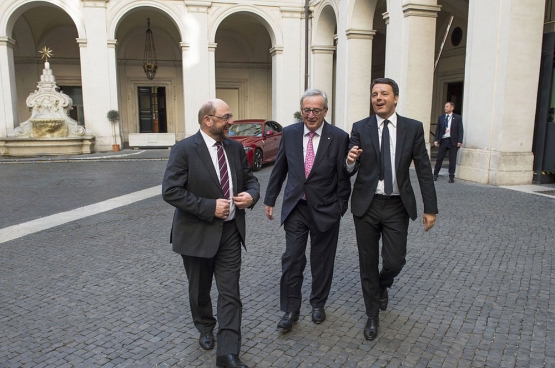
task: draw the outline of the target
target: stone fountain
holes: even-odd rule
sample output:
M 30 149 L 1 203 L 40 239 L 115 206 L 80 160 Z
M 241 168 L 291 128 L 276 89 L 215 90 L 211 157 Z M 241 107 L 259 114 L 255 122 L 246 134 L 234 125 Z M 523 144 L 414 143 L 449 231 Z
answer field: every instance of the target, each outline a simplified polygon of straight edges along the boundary
M 90 132 L 70 117 L 68 113 L 72 108 L 72 99 L 60 91 L 47 58 L 51 56 L 51 51 L 45 47 L 41 52 L 46 59 L 40 81 L 38 83 L 38 90 L 30 94 L 25 102 L 32 112 L 31 117 L 14 129 L 9 131 L 6 138 L 0 138 L 1 151 L 3 155 L 16 156 L 68 155 L 91 153 L 94 145 L 95 138 Z

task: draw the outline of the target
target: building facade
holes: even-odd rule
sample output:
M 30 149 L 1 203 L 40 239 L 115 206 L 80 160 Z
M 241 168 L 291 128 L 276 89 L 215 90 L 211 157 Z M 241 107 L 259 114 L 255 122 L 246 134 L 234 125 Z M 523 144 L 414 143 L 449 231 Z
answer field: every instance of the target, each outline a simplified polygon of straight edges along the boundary
M 25 100 L 35 89 L 43 68 L 37 51 L 46 45 L 55 53 L 50 62 L 59 86 L 75 101 L 72 116 L 96 135 L 96 151 L 110 150 L 114 143 L 127 145 L 131 133 L 174 133 L 177 141 L 198 131 L 197 113 L 201 103 L 216 96 L 229 102 L 236 118 L 270 118 L 288 126 L 294 122 L 293 115 L 298 109 L 300 96 L 306 87 L 319 88 L 329 93 L 330 101 L 329 122 L 349 132 L 353 123 L 371 114 L 369 85 L 373 78 L 387 76 L 397 81 L 401 91 L 397 112 L 424 122 L 428 144 L 434 140 L 435 123 L 446 101 L 453 101 L 464 122 L 465 138 L 458 157 L 457 174 L 459 178 L 496 185 L 521 184 L 551 179 L 536 174 L 547 166 L 539 164 L 555 141 L 546 135 L 547 117 L 542 115 L 538 90 L 543 86 L 551 102 L 552 73 L 540 75 L 540 70 L 549 69 L 542 60 L 542 39 L 548 28 L 551 0 L 498 0 L 312 0 L 307 3 L 303 0 L 266 1 L 128 0 L 13 0 L 0 3 L 0 138 L 30 116 Z M 154 80 L 147 79 L 143 70 L 147 19 L 152 30 L 158 66 Z M 119 110 L 121 117 L 114 136 L 113 127 L 106 117 L 108 110 Z M 549 87 L 538 81 L 549 79 Z M 536 121 L 546 118 L 546 125 Z M 553 52 L 550 66 L 553 70 Z

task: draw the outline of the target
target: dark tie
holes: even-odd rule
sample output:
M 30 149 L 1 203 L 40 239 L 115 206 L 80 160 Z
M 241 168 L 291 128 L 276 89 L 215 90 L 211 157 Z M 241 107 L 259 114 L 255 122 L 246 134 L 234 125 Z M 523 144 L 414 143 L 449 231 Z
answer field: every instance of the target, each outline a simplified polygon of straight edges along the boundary
M 390 138 L 388 126 L 389 121 L 384 119 L 383 126 L 381 144 L 380 167 L 380 180 L 384 180 L 384 191 L 387 196 L 391 195 L 393 191 L 392 174 L 391 160 L 390 145 Z
M 222 190 L 224 194 L 224 198 L 229 199 L 229 178 L 226 160 L 224 150 L 221 142 L 216 142 L 218 160 L 220 176 L 220 182 Z
M 445 127 L 444 132 L 446 132 L 448 127 L 449 117 L 449 115 L 446 115 L 445 118 Z

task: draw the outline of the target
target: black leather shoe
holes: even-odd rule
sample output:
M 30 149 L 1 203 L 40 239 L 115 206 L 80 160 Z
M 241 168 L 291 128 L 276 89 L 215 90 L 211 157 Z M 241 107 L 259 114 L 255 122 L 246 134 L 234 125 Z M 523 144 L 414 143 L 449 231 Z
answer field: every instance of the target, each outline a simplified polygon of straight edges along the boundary
M 216 360 L 216 364 L 218 367 L 235 368 L 248 368 L 248 366 L 241 362 L 241 361 L 237 355 L 233 354 L 229 354 L 229 355 L 218 356 Z
M 326 317 L 326 315 L 324 307 L 321 307 L 317 308 L 313 308 L 312 311 L 312 321 L 317 324 L 320 324 L 325 321 Z
M 450 183 L 454 183 L 455 181 L 453 177 L 450 177 L 448 182 Z
M 436 181 L 438 180 L 438 175 L 433 175 L 433 180 Z
M 366 325 L 363 331 L 363 332 L 365 339 L 369 340 L 373 340 L 377 337 L 378 333 L 379 318 L 377 317 L 369 317 Z
M 210 350 L 214 348 L 215 343 L 214 338 L 214 336 L 212 332 L 208 333 L 201 333 L 201 334 L 199 338 L 199 343 L 200 347 L 206 350 Z
M 299 319 L 299 314 L 297 311 L 296 313 L 292 312 L 286 312 L 279 322 L 277 326 L 278 329 L 282 329 L 284 333 L 285 332 L 290 331 L 294 322 L 297 322 Z
M 388 303 L 388 292 L 387 288 L 385 288 L 380 290 L 380 295 L 379 306 L 380 310 L 384 311 L 387 309 Z

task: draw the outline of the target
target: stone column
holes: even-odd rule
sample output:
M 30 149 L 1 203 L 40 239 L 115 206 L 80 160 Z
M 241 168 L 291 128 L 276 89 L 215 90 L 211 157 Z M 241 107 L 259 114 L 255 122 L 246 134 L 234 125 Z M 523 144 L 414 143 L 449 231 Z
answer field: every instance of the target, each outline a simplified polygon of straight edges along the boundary
M 316 45 L 312 47 L 312 65 L 311 70 L 312 70 L 310 87 L 322 90 L 328 94 L 328 106 L 329 108 L 326 120 L 335 124 L 332 120 L 333 112 L 333 79 L 334 75 L 333 64 L 334 55 L 336 47 L 327 45 Z
M 277 74 L 282 74 L 277 88 L 272 98 L 274 106 L 274 97 L 278 106 L 276 110 L 275 120 L 286 126 L 294 122 L 293 114 L 299 110 L 299 101 L 304 89 L 304 8 L 300 7 L 292 7 L 288 8 L 282 7 L 280 9 L 282 18 L 283 46 L 281 49 L 282 54 L 277 54 L 281 60 L 277 67 L 284 70 L 277 70 Z M 274 52 L 279 52 L 280 47 L 278 46 L 273 48 Z M 273 74 L 272 83 L 277 78 Z
M 283 52 L 283 46 L 277 46 L 270 49 L 270 53 L 272 58 L 272 118 L 280 123 L 285 126 L 291 121 L 293 121 L 293 117 L 289 120 L 285 121 L 281 119 L 281 112 L 283 108 L 283 100 L 279 97 L 283 88 Z
M 80 56 L 84 115 L 86 128 L 90 129 L 96 138 L 95 151 L 110 151 L 114 142 L 112 125 L 106 116 L 109 110 L 117 108 L 118 104 L 117 97 L 117 81 L 114 75 L 116 66 L 114 45 L 109 46 L 107 34 L 106 15 L 106 3 L 85 0 L 83 4 L 83 19 L 87 32 L 87 39 L 76 39 L 80 47 Z
M 532 146 L 543 31 L 544 1 L 525 2 L 518 0 L 506 0 L 502 2 L 471 0 L 469 8 L 464 94 L 463 121 L 465 134 L 462 148 L 458 155 L 458 178 L 496 185 L 527 184 L 532 183 L 533 173 L 533 159 Z
M 117 61 L 116 50 L 117 40 L 108 40 L 107 44 L 108 48 L 108 63 L 109 71 L 108 69 L 109 82 L 110 86 L 114 86 L 110 90 L 110 100 L 112 104 L 110 110 L 116 110 L 120 112 L 119 105 L 118 93 L 117 84 Z M 116 143 L 122 145 L 121 126 L 121 122 L 119 122 L 115 125 Z
M 216 78 L 215 67 L 216 69 L 215 62 L 215 54 L 217 46 L 217 43 L 209 43 L 208 48 L 208 60 L 210 73 L 209 78 L 210 93 L 209 91 L 210 98 L 215 98 L 216 96 Z
M 404 0 L 391 0 L 388 12 L 384 14 L 387 25 L 386 59 L 385 76 L 393 79 L 398 83 L 400 90 L 397 112 L 402 115 L 421 121 L 424 125 L 424 131 L 429 133 L 433 92 L 434 64 L 437 14 L 441 9 L 436 0 L 411 0 L 410 4 Z M 425 138 L 428 144 L 429 134 L 425 134 Z
M 346 85 L 346 106 L 345 117 L 341 127 L 339 120 L 337 125 L 350 132 L 353 123 L 369 116 L 370 112 L 370 91 L 372 63 L 372 49 L 373 37 L 377 31 L 374 30 L 346 29 L 346 42 L 347 62 L 346 77 L 345 81 Z
M 198 112 L 204 102 L 215 96 L 215 66 L 214 62 L 210 63 L 210 53 L 214 58 L 214 48 L 209 45 L 208 38 L 208 10 L 211 6 L 211 2 L 186 1 L 187 13 L 185 17 L 185 24 L 189 23 L 197 25 L 191 29 L 191 44 L 181 43 L 182 48 L 183 86 L 184 90 L 185 128 L 185 137 L 190 136 L 196 133 L 199 129 L 198 116 Z
M 370 85 L 372 78 L 372 56 L 373 38 L 376 33 L 373 23 L 377 0 L 351 0 L 349 1 L 340 1 L 338 13 L 349 16 L 340 16 L 337 21 L 336 85 L 335 106 L 335 125 L 350 133 L 352 124 L 357 121 L 369 116 L 370 110 Z
M 16 41 L 8 37 L 0 37 L 0 79 L 1 83 L 0 87 L 0 137 L 6 137 L 8 130 L 14 129 L 14 127 L 18 124 L 17 95 L 13 51 L 13 47 Z

